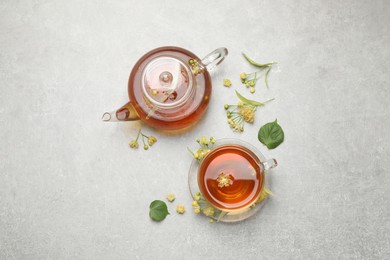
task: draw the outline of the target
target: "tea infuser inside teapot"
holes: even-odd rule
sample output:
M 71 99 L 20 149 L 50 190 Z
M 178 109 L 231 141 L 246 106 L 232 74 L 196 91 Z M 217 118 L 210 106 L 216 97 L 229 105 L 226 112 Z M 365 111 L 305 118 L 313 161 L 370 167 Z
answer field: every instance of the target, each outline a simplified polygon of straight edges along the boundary
M 203 115 L 207 108 L 211 95 L 212 84 L 209 72 L 222 62 L 228 53 L 227 48 L 220 48 L 212 52 L 201 60 L 192 53 L 187 50 L 177 47 L 162 47 L 153 50 L 144 55 L 136 64 L 131 72 L 128 84 L 129 102 L 116 111 L 103 113 L 102 121 L 124 121 L 141 120 L 148 125 L 163 130 L 174 130 L 186 128 L 196 123 Z

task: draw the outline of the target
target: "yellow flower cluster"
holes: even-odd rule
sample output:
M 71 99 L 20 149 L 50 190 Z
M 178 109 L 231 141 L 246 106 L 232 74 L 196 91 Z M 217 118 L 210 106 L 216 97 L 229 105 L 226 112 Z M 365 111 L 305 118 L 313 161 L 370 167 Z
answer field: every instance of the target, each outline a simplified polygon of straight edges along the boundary
M 246 122 L 253 123 L 254 121 L 254 116 L 256 109 L 257 108 L 249 105 L 244 105 L 240 107 L 239 106 L 239 111 L 241 115 Z
M 199 160 L 204 158 L 210 151 L 210 149 L 199 148 L 194 154 L 194 158 Z
M 222 172 L 223 173 L 220 173 L 217 179 L 219 189 L 220 188 L 227 187 L 231 185 L 232 181 L 229 175 L 227 175 Z
M 258 77 L 256 77 L 257 73 L 256 72 L 248 74 L 244 73 L 242 73 L 240 74 L 240 78 L 242 83 L 246 85 L 245 86 L 250 88 L 250 92 L 253 94 L 255 92 L 255 88 L 254 87 L 258 79 Z
M 213 216 L 214 214 L 214 208 L 210 206 L 202 210 L 203 214 L 206 216 Z
M 136 140 L 132 140 L 129 144 L 130 148 L 137 149 L 139 146 L 138 142 Z
M 141 136 L 144 146 L 144 150 L 148 150 L 149 147 L 153 145 L 153 144 L 157 142 L 157 138 L 154 136 L 147 136 L 141 132 L 141 128 L 138 132 L 137 136 L 135 140 L 130 141 L 129 146 L 130 148 L 137 149 L 139 146 L 138 140 Z M 146 142 L 145 140 L 146 138 Z
M 195 140 L 199 143 L 200 147 L 196 152 L 194 152 L 189 148 L 188 147 L 188 151 L 192 154 L 195 159 L 200 160 L 202 159 L 210 152 L 209 145 L 214 144 L 216 140 L 213 137 L 209 138 L 208 138 L 205 136 L 200 137 L 202 138 Z
M 228 124 L 233 131 L 242 132 L 244 131 L 244 122 L 250 123 L 254 123 L 255 118 L 255 114 L 257 107 L 262 106 L 266 103 L 273 100 L 273 99 L 267 101 L 263 103 L 254 100 L 250 100 L 242 96 L 236 91 L 237 96 L 240 100 L 237 105 L 225 104 L 224 108 L 226 111 Z
M 157 142 L 157 138 L 154 136 L 149 136 L 148 139 L 148 145 L 151 146 L 155 143 Z
M 195 200 L 192 202 L 192 206 L 195 214 L 199 214 L 201 212 L 201 208 L 198 202 L 202 199 L 201 198 L 200 192 L 199 192 L 195 194 L 194 197 Z

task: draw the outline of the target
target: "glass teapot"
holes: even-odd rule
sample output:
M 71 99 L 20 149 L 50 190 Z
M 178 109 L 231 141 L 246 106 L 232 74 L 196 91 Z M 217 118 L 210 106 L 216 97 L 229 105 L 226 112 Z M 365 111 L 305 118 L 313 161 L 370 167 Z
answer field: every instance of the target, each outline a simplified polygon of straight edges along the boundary
M 203 115 L 207 108 L 210 99 L 212 86 L 211 79 L 209 72 L 222 62 L 228 53 L 227 48 L 220 48 L 212 52 L 204 58 L 200 59 L 189 51 L 178 47 L 167 46 L 155 49 L 143 55 L 135 65 L 131 72 L 128 83 L 128 93 L 130 101 L 116 111 L 103 113 L 102 121 L 124 121 L 141 120 L 146 124 L 161 130 L 177 130 L 189 127 L 196 123 Z

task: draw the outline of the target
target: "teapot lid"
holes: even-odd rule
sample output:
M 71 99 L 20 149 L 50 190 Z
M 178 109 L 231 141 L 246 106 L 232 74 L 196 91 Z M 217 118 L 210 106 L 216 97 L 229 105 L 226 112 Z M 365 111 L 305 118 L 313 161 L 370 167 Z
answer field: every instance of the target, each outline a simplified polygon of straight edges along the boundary
M 141 88 L 145 97 L 155 106 L 163 108 L 167 108 L 179 106 L 188 100 L 194 90 L 194 77 L 189 67 L 180 59 L 176 57 L 174 51 L 169 54 L 155 57 L 144 64 L 141 79 Z

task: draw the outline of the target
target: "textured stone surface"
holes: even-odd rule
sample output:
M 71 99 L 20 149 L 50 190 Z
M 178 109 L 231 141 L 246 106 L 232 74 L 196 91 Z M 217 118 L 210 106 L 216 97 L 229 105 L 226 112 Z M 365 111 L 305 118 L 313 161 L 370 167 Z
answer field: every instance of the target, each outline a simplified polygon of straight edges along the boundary
M 2 0 L 0 7 L 0 259 L 328 259 L 382 259 L 390 256 L 390 172 L 390 101 L 390 4 L 386 1 L 229 1 L 117 1 L 36 0 L 30 1 Z M 126 144 L 136 135 L 141 123 L 101 123 L 101 113 L 126 103 L 128 75 L 133 65 L 142 54 L 156 47 L 176 44 L 203 56 L 217 47 L 226 46 L 230 52 L 229 56 L 213 75 L 213 95 L 207 115 L 192 130 L 180 135 L 167 135 L 144 126 L 144 131 L 159 138 L 157 144 L 147 152 L 130 150 Z M 186 153 L 186 146 L 196 147 L 195 139 L 204 134 L 218 138 L 235 137 L 256 144 L 267 157 L 276 157 L 280 164 L 272 177 L 272 189 L 276 195 L 268 202 L 259 214 L 243 222 L 234 224 L 209 224 L 206 219 L 188 212 L 183 215 L 175 214 L 176 203 L 184 203 L 189 209 L 191 201 L 187 186 L 187 172 L 192 158 Z M 257 112 L 255 124 L 247 126 L 243 134 L 232 133 L 226 122 L 223 103 L 236 101 L 233 89 L 240 89 L 243 94 L 250 95 L 241 85 L 238 78 L 239 72 L 252 70 L 239 54 L 242 50 L 258 61 L 276 60 L 280 65 L 269 74 L 270 90 L 260 81 L 253 97 L 261 101 L 275 96 L 276 100 Z M 257 141 L 257 128 L 275 118 L 284 127 L 285 143 L 270 152 Z M 175 192 L 176 202 L 168 205 L 171 213 L 162 223 L 151 222 L 148 216 L 148 204 L 155 199 L 163 199 L 168 192 Z M 222 87 L 222 80 L 228 76 L 234 84 L 230 89 Z

